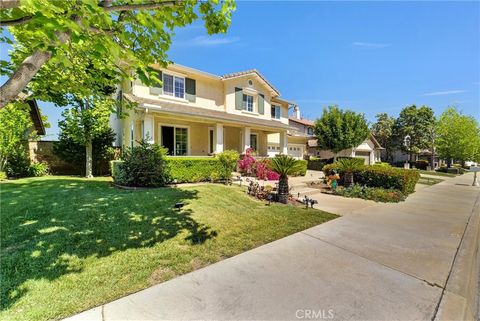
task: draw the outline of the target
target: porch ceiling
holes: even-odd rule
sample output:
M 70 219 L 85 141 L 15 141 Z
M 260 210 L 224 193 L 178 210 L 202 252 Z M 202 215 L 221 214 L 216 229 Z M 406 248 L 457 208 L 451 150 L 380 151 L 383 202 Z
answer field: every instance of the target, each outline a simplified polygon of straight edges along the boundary
M 187 116 L 203 120 L 211 120 L 240 125 L 241 126 L 245 126 L 260 127 L 260 128 L 272 131 L 279 130 L 286 130 L 293 129 L 289 126 L 274 120 L 261 119 L 245 116 L 227 113 L 222 111 L 218 111 L 204 108 L 194 107 L 179 103 L 158 101 L 153 99 L 144 98 L 128 94 L 122 94 L 130 102 L 138 103 L 140 107 L 148 108 L 155 111 L 171 115 L 178 115 Z

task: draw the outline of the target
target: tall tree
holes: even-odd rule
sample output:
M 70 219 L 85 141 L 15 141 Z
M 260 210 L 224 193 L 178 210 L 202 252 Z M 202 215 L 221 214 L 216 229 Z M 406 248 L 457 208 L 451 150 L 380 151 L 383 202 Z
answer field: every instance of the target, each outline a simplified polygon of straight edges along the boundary
M 451 107 L 442 113 L 439 119 L 437 132 L 438 132 L 437 146 L 438 154 L 443 158 L 447 159 L 447 163 L 450 168 L 452 158 L 463 162 L 468 161 L 480 161 L 480 128 L 475 118 L 459 113 L 455 108 Z
M 331 106 L 327 108 L 324 108 L 322 116 L 315 121 L 315 136 L 316 134 L 318 148 L 333 151 L 336 159 L 336 154 L 343 150 L 356 147 L 362 143 L 367 138 L 370 133 L 367 122 L 364 115 L 348 110 L 342 110 L 336 106 Z
M 20 143 L 23 140 L 27 138 L 26 136 L 29 128 L 33 125 L 29 115 L 29 106 L 25 103 L 16 102 L 8 105 L 6 108 L 0 110 L 0 171 L 3 172 L 7 163 L 9 156 L 13 153 Z
M 0 0 L 0 24 L 2 28 L 1 41 L 14 45 L 9 61 L 0 61 L 0 74 L 10 77 L 0 88 L 0 109 L 17 98 L 18 94 L 27 87 L 31 80 L 44 81 L 45 79 L 35 76 L 47 62 L 54 66 L 73 67 L 71 61 L 64 53 L 73 45 L 80 45 L 80 56 L 97 58 L 102 57 L 108 61 L 109 73 L 116 78 L 137 77 L 147 84 L 151 84 L 160 82 L 155 75 L 155 71 L 150 67 L 152 63 L 166 64 L 168 60 L 166 53 L 171 43 L 171 38 L 175 27 L 184 27 L 201 17 L 209 34 L 226 32 L 231 20 L 231 14 L 235 7 L 234 0 L 188 0 L 184 1 L 176 0 L 93 0 L 71 1 L 19 0 Z M 6 27 L 13 37 L 6 33 Z
M 395 143 L 398 148 L 409 154 L 410 161 L 414 155 L 417 154 L 422 150 L 431 148 L 431 139 L 430 134 L 435 124 L 435 118 L 433 110 L 427 106 L 422 106 L 418 108 L 414 105 L 405 107 L 401 112 L 399 116 L 396 120 L 393 128 L 394 130 Z M 409 144 L 404 144 L 406 137 L 409 137 Z
M 381 146 L 385 148 L 386 158 L 387 161 L 391 161 L 392 157 L 392 149 L 394 146 L 393 135 L 393 131 L 395 120 L 396 119 L 392 117 L 385 113 L 380 113 L 376 115 L 376 121 L 371 127 L 371 131 Z
M 93 177 L 93 170 L 92 165 L 93 161 L 92 150 L 92 143 L 94 139 L 98 138 L 106 132 L 109 128 L 109 118 L 112 108 L 113 100 L 102 100 L 96 101 L 88 99 L 78 99 L 74 107 L 65 110 L 62 114 L 64 118 L 59 124 L 62 134 L 70 138 L 76 143 L 84 147 L 85 151 L 85 176 L 89 178 Z

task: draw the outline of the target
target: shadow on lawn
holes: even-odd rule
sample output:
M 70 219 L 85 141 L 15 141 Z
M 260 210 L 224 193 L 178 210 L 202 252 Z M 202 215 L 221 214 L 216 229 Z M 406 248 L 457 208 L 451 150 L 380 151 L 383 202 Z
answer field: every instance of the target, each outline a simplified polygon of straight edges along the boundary
M 134 248 L 149 247 L 174 237 L 182 232 L 186 234 L 185 241 L 191 244 L 201 244 L 206 240 L 214 237 L 218 234 L 207 226 L 197 222 L 191 217 L 192 211 L 188 209 L 177 211 L 171 207 L 177 202 L 183 202 L 187 205 L 189 201 L 197 198 L 197 191 L 188 191 L 170 188 L 134 191 L 120 190 L 112 187 L 106 182 L 92 181 L 77 179 L 51 179 L 1 184 L 2 215 L 1 219 L 0 280 L 1 287 L 0 294 L 1 309 L 7 309 L 26 292 L 24 281 L 43 279 L 53 280 L 65 274 L 82 271 L 82 259 L 92 256 L 104 257 L 116 252 Z

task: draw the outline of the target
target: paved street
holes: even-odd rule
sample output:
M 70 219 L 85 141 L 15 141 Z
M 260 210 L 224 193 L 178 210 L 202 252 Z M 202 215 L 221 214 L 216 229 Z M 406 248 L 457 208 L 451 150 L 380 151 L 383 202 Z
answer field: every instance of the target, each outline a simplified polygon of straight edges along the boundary
M 479 210 L 475 205 L 479 201 L 480 189 L 471 185 L 473 175 L 467 174 L 419 190 L 402 203 L 397 204 L 359 203 L 357 210 L 354 203 L 348 203 L 342 211 L 347 215 L 217 263 L 75 316 L 71 320 L 235 319 L 278 320 L 313 319 L 329 318 L 336 320 L 431 320 L 435 317 L 439 302 L 469 218 Z

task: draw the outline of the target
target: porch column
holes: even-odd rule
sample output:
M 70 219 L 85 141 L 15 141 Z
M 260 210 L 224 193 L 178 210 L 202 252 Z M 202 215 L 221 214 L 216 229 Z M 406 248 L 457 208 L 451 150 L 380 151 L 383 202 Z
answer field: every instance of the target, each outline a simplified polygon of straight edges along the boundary
M 250 144 L 250 139 L 251 131 L 250 127 L 244 127 L 243 131 L 244 135 L 243 140 L 244 145 L 243 149 L 243 153 L 244 153 L 251 147 Z
M 143 139 L 145 139 L 148 143 L 153 144 L 154 142 L 154 117 L 151 115 L 146 115 L 144 116 L 143 125 Z
M 287 131 L 282 131 L 284 132 L 280 132 L 280 153 L 286 155 L 288 154 L 288 140 Z
M 224 139 L 223 134 L 224 130 L 223 125 L 224 124 L 219 123 L 215 124 L 214 135 L 214 139 L 215 143 L 214 146 L 215 150 L 214 153 L 217 154 L 223 152 L 224 148 Z

